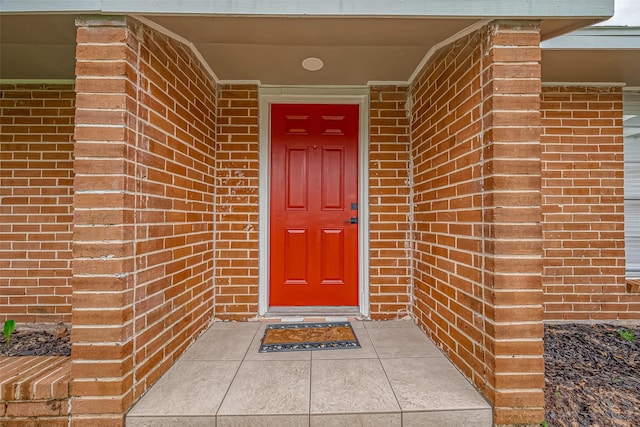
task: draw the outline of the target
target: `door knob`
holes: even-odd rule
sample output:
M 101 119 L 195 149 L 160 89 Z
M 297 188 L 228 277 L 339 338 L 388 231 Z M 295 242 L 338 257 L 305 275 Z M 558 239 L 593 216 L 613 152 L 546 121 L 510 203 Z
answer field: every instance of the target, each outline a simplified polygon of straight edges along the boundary
M 358 224 L 358 218 L 356 217 L 351 217 L 349 220 L 345 220 L 344 223 L 349 224 Z

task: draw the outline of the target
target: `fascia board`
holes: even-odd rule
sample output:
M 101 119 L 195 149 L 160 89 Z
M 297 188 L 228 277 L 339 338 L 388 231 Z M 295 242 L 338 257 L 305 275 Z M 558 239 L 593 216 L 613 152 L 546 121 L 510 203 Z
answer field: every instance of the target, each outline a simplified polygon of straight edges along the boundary
M 0 0 L 0 13 L 90 13 L 102 13 L 103 0 L 37 0 Z
M 405 16 L 502 18 L 607 18 L 614 15 L 614 0 L 500 0 L 480 1 L 458 0 L 403 0 L 318 0 L 314 1 L 304 0 L 228 0 L 212 1 L 190 0 L 182 1 L 166 0 L 0 0 L 0 13 L 51 12 L 98 12 L 108 14 L 215 14 L 289 16 Z

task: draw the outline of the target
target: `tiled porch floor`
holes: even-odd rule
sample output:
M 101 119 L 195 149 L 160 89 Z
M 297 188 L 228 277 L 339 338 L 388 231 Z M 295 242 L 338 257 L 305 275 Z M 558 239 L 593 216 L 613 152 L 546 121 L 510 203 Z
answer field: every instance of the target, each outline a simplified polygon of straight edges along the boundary
M 356 321 L 352 323 L 362 349 L 311 351 L 276 353 L 257 353 L 266 323 L 256 322 L 237 323 L 217 321 L 140 400 L 127 415 L 126 425 L 130 427 L 201 426 L 233 427 L 250 426 L 346 426 L 490 426 L 492 422 L 491 408 L 417 326 L 409 321 L 378 322 Z

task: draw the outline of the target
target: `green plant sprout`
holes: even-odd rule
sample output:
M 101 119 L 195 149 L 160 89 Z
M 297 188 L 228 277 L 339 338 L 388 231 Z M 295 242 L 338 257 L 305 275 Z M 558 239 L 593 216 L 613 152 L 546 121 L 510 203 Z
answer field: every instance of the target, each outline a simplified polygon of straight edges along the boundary
M 3 333 L 4 336 L 7 342 L 7 346 L 10 346 L 11 336 L 12 333 L 15 329 L 15 321 L 13 320 L 8 320 L 4 322 Z
M 624 329 L 620 329 L 622 330 L 618 330 L 618 333 L 621 338 L 626 341 L 630 342 L 634 342 L 636 341 L 636 337 L 632 330 Z
M 542 421 L 540 424 L 541 427 L 549 427 L 548 423 L 546 422 L 548 421 Z

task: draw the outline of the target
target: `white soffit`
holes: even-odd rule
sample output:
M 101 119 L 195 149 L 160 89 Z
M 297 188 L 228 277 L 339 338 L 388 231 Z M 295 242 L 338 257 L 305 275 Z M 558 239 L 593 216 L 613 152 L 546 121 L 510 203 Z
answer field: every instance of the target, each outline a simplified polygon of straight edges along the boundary
M 596 49 L 617 50 L 640 49 L 640 27 L 591 27 L 586 29 L 580 30 L 545 41 L 541 43 L 542 49 L 549 50 L 566 50 L 587 49 L 592 50 Z
M 549 82 L 617 82 L 632 86 L 640 86 L 640 27 L 592 27 L 542 42 L 542 80 Z

